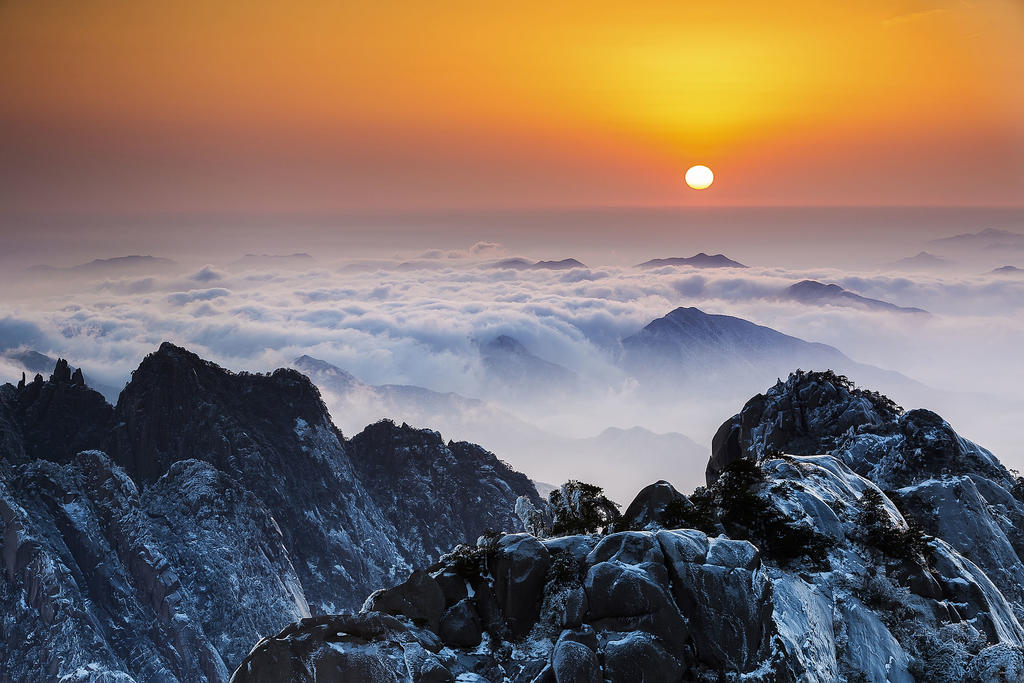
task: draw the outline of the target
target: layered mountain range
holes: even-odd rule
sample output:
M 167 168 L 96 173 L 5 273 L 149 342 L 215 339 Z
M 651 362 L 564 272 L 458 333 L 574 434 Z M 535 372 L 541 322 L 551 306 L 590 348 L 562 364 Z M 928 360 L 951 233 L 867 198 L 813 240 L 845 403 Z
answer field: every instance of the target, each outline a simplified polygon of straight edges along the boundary
M 357 607 L 370 590 L 396 582 L 412 567 L 432 562 L 444 551 L 491 528 L 515 528 L 519 523 L 512 511 L 517 497 L 539 499 L 532 482 L 477 445 L 443 441 L 438 433 L 380 421 L 348 440 L 335 428 L 315 386 L 295 369 L 264 374 L 234 374 L 167 342 L 143 361 L 113 407 L 61 359 L 50 377 L 0 387 L 0 506 L 5 574 L 0 589 L 4 616 L 0 681 L 97 680 L 179 681 L 224 680 L 257 639 L 298 618 Z
M 959 400 L 899 374 L 853 360 L 834 347 L 812 343 L 736 317 L 710 314 L 696 308 L 681 308 L 653 321 L 624 340 L 610 339 L 590 356 L 578 358 L 555 356 L 536 339 L 528 346 L 509 334 L 483 336 L 475 346 L 479 356 L 466 359 L 467 373 L 458 393 L 409 384 L 368 384 L 335 365 L 307 356 L 294 360 L 292 366 L 313 379 L 345 433 L 355 433 L 369 423 L 385 417 L 439 430 L 446 437 L 486 444 L 517 467 L 544 481 L 562 481 L 576 474 L 563 463 L 587 461 L 589 475 L 617 500 L 629 500 L 638 488 L 661 475 L 661 463 L 675 457 L 692 462 L 682 486 L 696 486 L 713 429 L 721 413 L 795 368 L 836 369 L 893 395 L 905 403 L 950 410 Z M 48 357 L 23 350 L 5 353 L 15 367 L 37 372 Z M 614 396 L 630 392 L 635 410 L 614 412 L 601 402 L 602 395 Z M 621 451 L 630 451 L 632 467 L 624 474 L 618 466 Z M 566 406 L 577 406 L 578 419 L 555 420 L 552 416 L 565 414 Z M 116 403 L 119 391 L 111 386 L 92 386 Z M 685 419 L 676 420 L 674 412 L 686 409 Z
M 88 386 L 84 376 L 60 359 L 51 375 L 0 387 L 0 524 L 3 558 L 0 681 L 427 681 L 557 683 L 564 681 L 1020 681 L 1024 673 L 1024 485 L 987 450 L 959 436 L 941 417 L 927 410 L 910 410 L 831 371 L 796 372 L 750 400 L 717 430 L 702 487 L 686 496 L 665 480 L 644 487 L 624 512 L 592 525 L 595 497 L 584 487 L 555 489 L 544 502 L 531 481 L 478 445 L 443 441 L 438 433 L 381 420 L 348 439 L 334 425 L 315 385 L 296 369 L 259 374 L 232 373 L 167 342 L 143 360 L 113 407 Z M 664 463 L 666 480 L 685 466 L 681 459 Z M 632 440 L 624 440 L 622 464 L 628 468 Z M 306 367 L 332 371 L 308 358 Z
M 337 420 L 360 425 L 386 417 L 419 425 L 429 425 L 444 434 L 467 440 L 486 444 L 520 469 L 542 479 L 562 480 L 572 472 L 566 462 L 584 460 L 590 480 L 602 484 L 616 500 L 630 498 L 669 462 L 687 463 L 687 470 L 698 473 L 709 455 L 709 445 L 699 444 L 678 431 L 657 433 L 641 427 L 621 428 L 609 427 L 592 436 L 575 438 L 557 430 L 543 429 L 490 402 L 450 392 L 436 392 L 421 386 L 392 384 L 372 385 L 361 381 L 349 372 L 325 361 L 306 355 L 295 359 L 293 366 L 308 376 L 319 388 Z M 534 389 L 562 398 L 562 391 L 577 390 L 580 378 L 566 369 L 530 355 L 517 340 L 510 340 L 500 348 L 490 345 L 488 352 L 499 357 L 495 361 L 498 370 L 509 370 L 492 377 L 494 383 L 505 382 L 506 394 L 517 397 Z M 529 354 L 525 363 L 515 359 L 505 363 L 500 357 L 503 352 Z M 630 469 L 622 471 L 622 453 L 630 453 Z M 557 369 L 547 374 L 522 370 L 544 369 L 547 365 Z

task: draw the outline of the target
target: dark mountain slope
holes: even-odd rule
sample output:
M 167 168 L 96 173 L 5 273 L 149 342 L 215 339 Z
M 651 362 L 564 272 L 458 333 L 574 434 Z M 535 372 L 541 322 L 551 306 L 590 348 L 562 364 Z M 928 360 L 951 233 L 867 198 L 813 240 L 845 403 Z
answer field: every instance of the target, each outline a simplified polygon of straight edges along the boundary
M 62 359 L 56 362 L 54 371 L 47 382 L 39 374 L 31 381 L 22 380 L 17 390 L 8 392 L 6 399 L 0 397 L 0 402 L 6 404 L 13 431 L 19 435 L 23 456 L 28 459 L 43 458 L 57 462 L 68 462 L 78 451 L 99 448 L 112 426 L 113 410 L 102 395 L 88 387 L 80 370 L 72 372 L 67 362 Z M 16 457 L 6 454 L 11 461 L 20 462 Z
M 508 523 L 511 509 L 496 508 L 495 501 L 514 501 L 522 495 L 539 502 L 534 485 L 527 476 L 513 470 L 480 446 L 464 442 L 443 442 L 439 434 L 430 430 L 422 430 L 384 420 L 368 427 L 346 444 L 358 478 L 396 530 L 395 543 L 414 564 L 417 557 L 438 557 L 450 547 L 467 540 L 474 540 L 487 529 L 497 529 Z
M 390 585 L 412 565 L 434 562 L 444 547 L 479 536 L 487 525 L 505 528 L 516 523 L 512 510 L 518 495 L 538 500 L 532 484 L 481 448 L 467 444 L 442 444 L 435 433 L 396 427 L 396 438 L 380 436 L 373 426 L 355 445 L 345 443 L 331 422 L 315 387 L 295 370 L 279 370 L 267 375 L 234 374 L 169 343 L 143 361 L 114 409 L 104 403 L 103 420 L 90 421 L 96 398 L 59 368 L 52 380 L 0 388 L 0 526 L 5 571 L 0 582 L 0 607 L 5 615 L 0 680 L 108 680 L 223 681 L 257 637 L 313 612 L 355 607 L 374 586 Z M 24 421 L 41 396 L 78 396 L 80 400 L 49 400 L 44 421 Z M 53 435 L 24 425 L 49 422 L 76 427 L 60 434 L 68 442 L 52 444 Z M 113 457 L 96 451 L 74 452 L 76 441 L 106 443 Z M 419 534 L 399 533 L 413 515 L 419 522 Z

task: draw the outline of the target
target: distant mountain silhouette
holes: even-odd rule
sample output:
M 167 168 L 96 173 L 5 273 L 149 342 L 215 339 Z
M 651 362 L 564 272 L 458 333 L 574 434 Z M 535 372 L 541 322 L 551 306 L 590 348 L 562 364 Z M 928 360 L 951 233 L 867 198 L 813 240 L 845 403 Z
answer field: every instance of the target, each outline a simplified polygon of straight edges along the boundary
M 903 258 L 891 263 L 885 265 L 886 267 L 898 269 L 910 269 L 914 270 L 923 269 L 948 268 L 956 264 L 952 261 L 935 255 L 925 251 L 923 251 L 912 257 Z
M 804 280 L 788 287 L 783 293 L 782 298 L 806 304 L 830 305 L 861 308 L 880 311 L 920 314 L 928 314 L 924 309 L 909 307 L 903 307 L 884 301 L 865 297 L 849 291 L 835 284 L 826 284 L 812 280 Z
M 652 259 L 634 266 L 640 268 L 651 268 L 667 266 L 687 266 L 703 268 L 719 268 L 724 267 L 747 268 L 747 266 L 731 259 L 722 254 L 709 255 L 702 252 L 690 257 L 676 257 Z
M 798 367 L 793 363 L 801 356 L 804 364 L 827 365 L 850 361 L 841 352 L 830 346 L 808 342 L 740 318 L 730 316 L 709 314 L 697 308 L 680 307 L 653 321 L 636 334 L 623 339 L 624 365 L 642 375 L 674 376 L 698 374 L 706 375 L 739 367 L 751 370 L 777 360 L 787 367 Z
M 639 332 L 623 340 L 622 367 L 649 388 L 682 393 L 685 385 L 690 392 L 697 381 L 704 394 L 713 395 L 724 389 L 735 391 L 737 387 L 758 386 L 786 376 L 795 368 L 814 370 L 830 369 L 886 388 L 912 392 L 926 391 L 927 387 L 898 373 L 856 362 L 832 346 L 803 340 L 738 317 L 709 314 L 696 308 L 677 308 L 665 316 L 651 322 Z
M 40 374 L 50 372 L 56 363 L 56 359 L 33 350 L 15 350 L 4 353 L 6 358 L 16 363 L 27 372 L 36 373 Z
M 454 431 L 461 437 L 467 432 L 475 432 L 480 421 L 494 428 L 522 431 L 529 429 L 529 425 L 508 413 L 475 398 L 469 398 L 453 392 L 439 392 L 420 386 L 400 384 L 371 385 L 360 380 L 347 371 L 328 362 L 306 355 L 294 359 L 292 366 L 308 376 L 318 387 L 342 401 L 347 413 L 362 411 L 367 414 L 357 416 L 357 421 L 366 422 L 387 418 L 419 425 L 429 424 L 447 433 Z
M 86 274 L 111 274 L 120 271 L 136 271 L 143 270 L 149 272 L 156 269 L 164 269 L 178 265 L 174 260 L 148 255 L 129 255 L 102 259 L 96 259 L 90 262 L 69 267 L 59 267 L 43 264 L 36 265 L 29 267 L 28 271 L 36 273 L 63 272 L 68 272 Z
M 481 346 L 480 353 L 484 366 L 492 378 L 501 382 L 509 390 L 528 393 L 539 391 L 547 392 L 553 389 L 565 391 L 575 389 L 579 382 L 579 377 L 572 371 L 562 366 L 543 359 L 533 354 L 518 340 L 508 335 L 501 335 Z
M 568 258 L 560 260 L 544 260 L 535 262 L 519 257 L 500 260 L 492 264 L 492 267 L 499 268 L 525 270 L 564 270 L 576 268 L 588 268 L 585 264 L 573 258 Z
M 961 249 L 1024 249 L 1024 234 L 992 228 L 988 228 L 977 233 L 962 234 L 949 237 L 931 240 L 928 244 L 938 247 Z
M 1015 275 L 1019 274 L 1024 273 L 1024 269 L 1015 266 L 1007 265 L 1000 267 L 996 268 L 991 271 L 990 270 L 990 274 L 1005 275 Z
M 427 425 L 456 440 L 483 441 L 504 459 L 518 468 L 547 480 L 561 481 L 571 475 L 568 463 L 587 462 L 588 481 L 596 482 L 618 499 L 624 500 L 668 465 L 689 473 L 687 466 L 707 458 L 708 448 L 677 432 L 655 433 L 640 427 L 625 429 L 609 427 L 596 436 L 577 438 L 541 429 L 487 402 L 450 392 L 440 392 L 413 385 L 368 385 L 343 369 L 305 354 L 293 361 L 293 366 L 308 376 L 328 398 L 332 413 L 361 428 L 363 423 L 385 418 L 420 426 Z M 630 472 L 621 471 L 622 453 L 630 453 Z M 538 489 L 544 497 L 554 486 L 545 489 L 538 483 Z M 685 482 L 696 486 L 699 481 Z

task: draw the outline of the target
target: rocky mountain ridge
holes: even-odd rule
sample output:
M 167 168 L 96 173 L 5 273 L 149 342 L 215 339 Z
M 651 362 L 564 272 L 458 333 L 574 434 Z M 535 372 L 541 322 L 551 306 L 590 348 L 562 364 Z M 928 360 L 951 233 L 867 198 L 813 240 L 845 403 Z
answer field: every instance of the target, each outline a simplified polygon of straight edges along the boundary
M 293 369 L 266 374 L 232 373 L 166 342 L 144 360 L 112 407 L 61 360 L 50 378 L 0 387 L 0 507 L 5 573 L 0 585 L 2 607 L 0 680 L 224 681 L 255 640 L 299 618 L 358 606 L 371 589 L 396 582 L 410 567 L 434 561 L 449 546 L 478 536 L 486 529 L 519 524 L 512 511 L 518 496 L 539 500 L 531 482 L 477 445 L 443 441 L 436 432 L 383 422 L 348 440 L 335 428 L 314 384 Z
M 1024 550 L 1016 535 L 1024 505 L 1024 484 L 989 452 L 957 435 L 940 417 L 926 410 L 904 411 L 882 395 L 861 389 L 834 372 L 798 372 L 750 401 L 718 431 L 708 467 L 708 485 L 685 497 L 665 481 L 643 489 L 609 533 L 542 537 L 519 533 L 481 537 L 475 546 L 462 546 L 394 587 L 371 594 L 360 612 L 303 620 L 259 642 L 233 676 L 235 683 L 289 680 L 464 681 L 553 683 L 572 681 L 1018 681 L 1024 677 L 1024 619 L 1018 575 Z

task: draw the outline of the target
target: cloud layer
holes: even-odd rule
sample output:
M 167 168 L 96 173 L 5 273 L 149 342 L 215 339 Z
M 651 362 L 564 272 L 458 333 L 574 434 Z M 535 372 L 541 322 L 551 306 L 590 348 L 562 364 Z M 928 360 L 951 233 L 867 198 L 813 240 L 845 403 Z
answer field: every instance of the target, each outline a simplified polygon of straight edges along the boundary
M 739 316 L 801 338 L 835 345 L 856 360 L 899 371 L 942 391 L 976 395 L 945 416 L 981 443 L 1010 448 L 1012 428 L 998 423 L 1002 404 L 1019 398 L 1024 372 L 1018 351 L 1024 341 L 1024 279 L 987 275 L 849 273 L 822 269 L 753 268 L 744 270 L 653 269 L 597 267 L 555 271 L 495 268 L 493 260 L 508 255 L 500 244 L 479 243 L 465 250 L 432 250 L 386 260 L 311 264 L 307 269 L 208 265 L 172 276 L 132 277 L 70 282 L 51 275 L 0 304 L 0 352 L 21 347 L 67 357 L 105 385 L 120 386 L 144 355 L 170 339 L 230 368 L 265 371 L 306 353 L 338 365 L 370 384 L 412 384 L 486 399 L 538 428 L 578 438 L 593 436 L 609 426 L 683 432 L 706 444 L 717 425 L 740 407 L 749 394 L 711 400 L 690 388 L 671 398 L 645 396 L 615 364 L 621 339 L 678 306 L 697 306 L 707 312 Z M 571 369 L 586 381 L 588 396 L 570 404 L 534 405 L 513 400 L 488 381 L 477 347 L 503 333 L 515 337 L 537 356 Z M 777 297 L 784 288 L 803 278 L 832 282 L 863 295 L 933 312 L 930 318 L 794 303 Z M 4 379 L 16 379 L 14 364 L 3 362 Z M 1018 453 L 997 453 L 1012 464 Z M 345 415 L 334 415 L 347 431 Z

